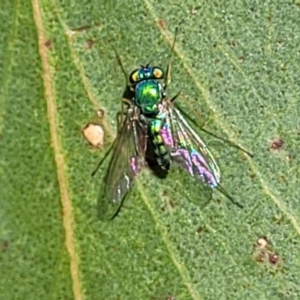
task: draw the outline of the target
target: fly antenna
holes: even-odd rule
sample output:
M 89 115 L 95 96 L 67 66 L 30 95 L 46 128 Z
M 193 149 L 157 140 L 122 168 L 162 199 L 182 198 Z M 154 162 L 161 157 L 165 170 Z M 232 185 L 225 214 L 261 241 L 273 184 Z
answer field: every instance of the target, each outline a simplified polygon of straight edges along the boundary
M 117 61 L 120 66 L 123 73 L 125 77 L 126 82 L 126 86 L 129 86 L 128 75 L 122 63 L 122 62 L 121 58 L 116 49 L 114 46 L 112 46 L 116 56 Z
M 166 71 L 166 75 L 164 83 L 164 89 L 165 91 L 171 79 L 171 68 L 172 60 L 174 52 L 174 51 L 176 40 L 177 35 L 178 31 L 178 27 L 176 27 L 175 30 L 174 38 L 171 50 L 171 52 L 167 66 Z

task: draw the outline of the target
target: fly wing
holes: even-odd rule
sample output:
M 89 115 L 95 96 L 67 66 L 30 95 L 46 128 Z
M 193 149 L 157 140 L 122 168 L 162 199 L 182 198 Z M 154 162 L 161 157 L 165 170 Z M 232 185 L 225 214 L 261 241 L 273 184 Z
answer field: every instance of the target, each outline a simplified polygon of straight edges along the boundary
M 204 188 L 202 191 L 204 197 L 210 197 L 211 195 L 212 188 L 216 188 L 233 203 L 243 209 L 243 206 L 230 196 L 224 188 L 220 184 L 220 180 L 221 176 L 219 168 L 212 154 L 204 142 L 188 123 L 187 121 L 181 113 L 169 99 L 164 99 L 161 114 L 165 121 L 161 132 L 165 145 L 169 148 L 171 159 L 179 165 L 193 178 L 201 181 Z M 198 199 L 200 197 L 194 197 Z M 172 99 L 175 100 L 176 97 Z
M 146 145 L 146 133 L 144 127 L 137 121 L 133 120 L 134 109 L 131 109 L 131 111 L 127 113 L 126 118 L 121 129 L 118 134 L 115 143 L 107 172 L 104 179 L 99 196 L 98 202 L 100 217 L 103 219 L 113 219 L 118 213 L 126 196 L 128 193 L 134 181 L 135 176 L 137 175 L 144 165 L 144 160 Z
M 167 98 L 164 103 L 166 120 L 165 124 L 162 130 L 162 135 L 166 145 L 168 146 L 172 160 L 178 164 L 191 175 L 190 176 L 195 178 L 201 180 L 204 185 L 212 188 L 217 187 L 220 181 L 220 170 L 213 156 L 204 142 L 196 132 L 194 131 L 180 112 Z

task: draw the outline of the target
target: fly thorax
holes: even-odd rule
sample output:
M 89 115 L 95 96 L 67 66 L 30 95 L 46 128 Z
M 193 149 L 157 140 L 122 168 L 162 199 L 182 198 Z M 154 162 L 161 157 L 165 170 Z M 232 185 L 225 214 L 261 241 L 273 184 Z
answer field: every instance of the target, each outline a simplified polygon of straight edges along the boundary
M 140 107 L 141 110 L 144 115 L 156 115 L 158 112 L 158 105 L 161 103 L 162 99 L 162 88 L 161 84 L 157 81 L 153 80 L 145 80 L 143 81 L 142 81 L 136 85 L 135 101 L 136 105 Z

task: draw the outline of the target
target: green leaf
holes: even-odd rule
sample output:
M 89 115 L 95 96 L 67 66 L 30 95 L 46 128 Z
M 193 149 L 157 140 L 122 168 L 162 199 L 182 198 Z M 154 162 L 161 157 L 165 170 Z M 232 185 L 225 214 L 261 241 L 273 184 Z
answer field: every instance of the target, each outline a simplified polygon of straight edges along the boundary
M 178 299 L 298 299 L 300 295 L 299 281 L 300 259 L 299 157 L 298 153 L 299 139 L 300 57 L 299 53 L 300 31 L 299 27 L 300 9 L 298 3 L 272 1 L 251 3 L 232 1 L 208 1 L 201 3 L 194 1 L 83 1 L 35 0 L 30 1 L 4 1 L 1 8 L 0 94 L 0 299 L 165 299 L 172 296 Z M 170 97 L 182 90 L 178 102 L 191 118 L 211 131 L 242 146 L 256 155 L 251 159 L 227 144 L 203 134 L 204 139 L 218 160 L 222 173 L 222 185 L 231 196 L 244 205 L 244 209 L 237 208 L 216 190 L 210 203 L 200 206 L 196 204 L 197 186 L 173 171 L 167 179 L 157 179 L 148 170 L 142 173 L 116 220 L 102 224 L 96 216 L 96 201 L 105 167 L 92 179 L 91 173 L 111 143 L 116 131 L 116 114 L 120 109 L 121 96 L 125 86 L 125 79 L 115 58 L 112 44 L 119 51 L 127 72 L 147 62 L 165 67 L 176 26 L 179 30 L 168 91 Z M 104 109 L 105 150 L 92 150 L 81 136 L 81 128 L 95 117 L 98 108 Z M 272 246 L 263 250 L 253 245 L 260 236 L 267 236 Z M 260 263 L 257 252 L 268 258 L 274 252 L 280 257 L 280 263 L 272 264 L 267 258 Z M 270 145 L 275 138 L 281 138 L 284 144 L 275 151 Z

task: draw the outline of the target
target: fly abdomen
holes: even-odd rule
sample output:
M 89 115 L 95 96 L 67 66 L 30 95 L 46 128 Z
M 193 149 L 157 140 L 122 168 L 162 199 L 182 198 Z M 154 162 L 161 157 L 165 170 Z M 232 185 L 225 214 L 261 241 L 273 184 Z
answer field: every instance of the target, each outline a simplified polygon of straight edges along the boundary
M 148 132 L 151 143 L 152 144 L 154 157 L 160 167 L 166 170 L 169 170 L 170 164 L 170 158 L 169 153 L 165 145 L 160 131 L 163 126 L 163 121 L 160 119 L 154 119 L 149 122 Z

